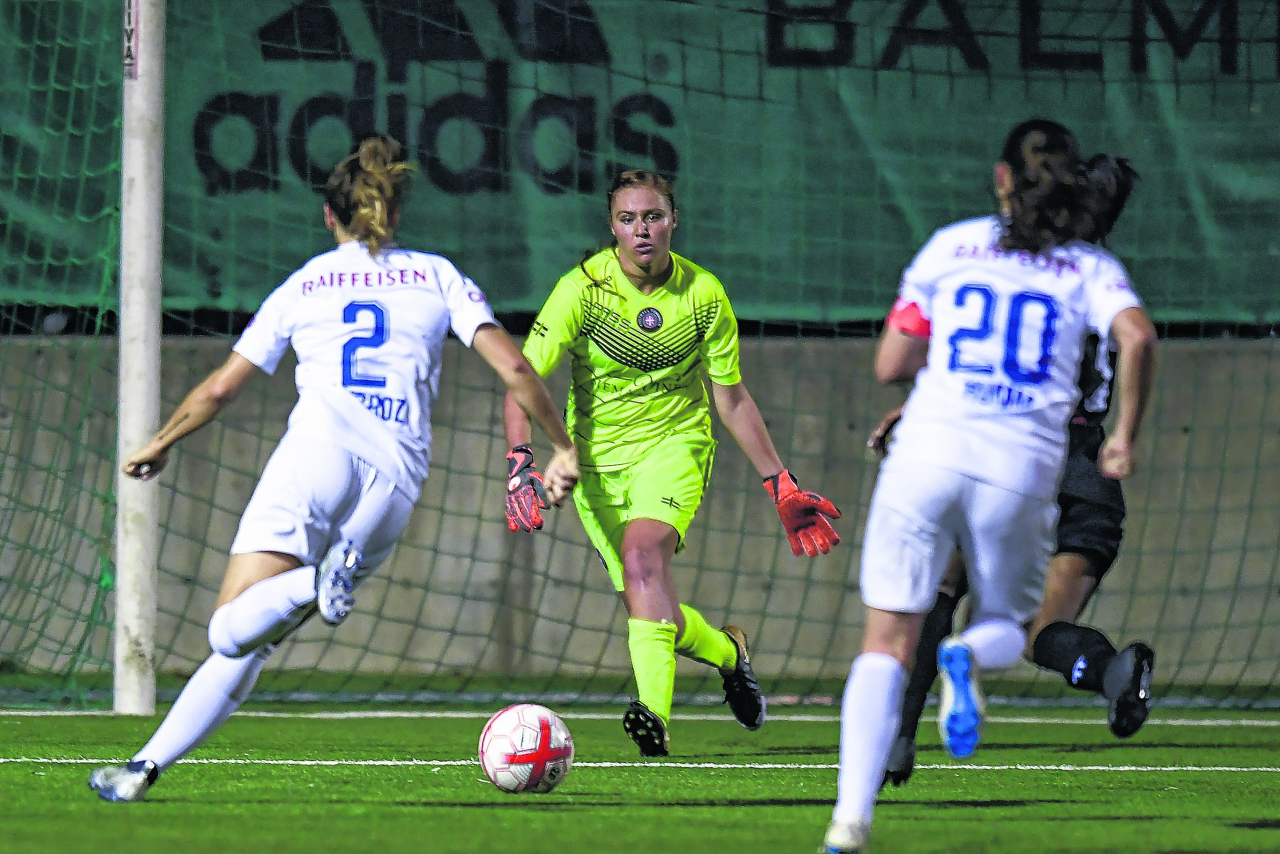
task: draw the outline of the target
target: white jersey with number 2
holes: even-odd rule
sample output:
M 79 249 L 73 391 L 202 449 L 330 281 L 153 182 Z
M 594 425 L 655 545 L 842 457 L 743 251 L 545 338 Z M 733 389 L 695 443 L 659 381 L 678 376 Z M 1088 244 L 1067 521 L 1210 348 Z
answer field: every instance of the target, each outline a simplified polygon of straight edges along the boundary
M 1080 395 L 1078 379 L 1085 337 L 1090 330 L 1108 340 L 1111 323 L 1120 310 L 1141 305 L 1123 265 L 1105 249 L 1077 241 L 1043 255 L 998 249 L 1001 226 L 994 216 L 954 223 L 937 231 L 903 274 L 898 305 L 915 303 L 931 327 L 927 366 L 920 372 L 895 432 L 886 469 L 897 464 L 938 466 L 1025 495 L 1051 499 L 1056 492 L 1067 439 L 1067 424 Z
M 415 501 L 427 474 L 430 455 L 430 414 L 438 389 L 443 342 L 450 328 L 469 347 L 479 326 L 496 322 L 482 291 L 445 257 L 391 247 L 374 259 L 360 242 L 350 241 L 311 259 L 269 295 L 233 349 L 269 374 L 273 374 L 290 343 L 298 358 L 295 377 L 299 398 L 289 418 L 289 431 L 304 431 L 365 460 L 395 480 L 396 487 Z

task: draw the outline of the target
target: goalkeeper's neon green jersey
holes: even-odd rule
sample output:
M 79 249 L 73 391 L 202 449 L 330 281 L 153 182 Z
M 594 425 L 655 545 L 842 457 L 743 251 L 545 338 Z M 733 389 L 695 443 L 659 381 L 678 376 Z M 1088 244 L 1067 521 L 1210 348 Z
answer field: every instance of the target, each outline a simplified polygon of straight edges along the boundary
M 543 377 L 553 372 L 567 351 L 571 359 L 571 383 L 566 416 L 578 448 L 581 465 L 601 471 L 621 469 L 641 460 L 652 446 L 666 438 L 682 433 L 706 439 L 711 437 L 710 405 L 703 374 L 722 386 L 740 382 L 737 322 L 723 287 L 715 276 L 672 252 L 674 270 L 666 283 L 649 295 L 642 294 L 624 275 L 614 248 L 597 253 L 580 266 L 560 278 L 531 328 L 523 353 Z

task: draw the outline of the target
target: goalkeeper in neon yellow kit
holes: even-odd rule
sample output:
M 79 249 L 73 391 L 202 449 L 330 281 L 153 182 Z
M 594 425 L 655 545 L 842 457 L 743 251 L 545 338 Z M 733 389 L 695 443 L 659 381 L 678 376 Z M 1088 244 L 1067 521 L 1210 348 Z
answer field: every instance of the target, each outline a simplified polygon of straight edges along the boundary
M 709 402 L 760 474 L 783 522 L 794 554 L 825 555 L 839 540 L 827 517 L 839 518 L 835 505 L 815 493 L 801 491 L 780 460 L 758 410 L 739 375 L 737 323 L 721 283 L 713 275 L 669 250 L 678 215 L 670 183 L 655 173 L 635 170 L 620 173 L 607 196 L 614 246 L 589 255 L 558 282 L 533 325 L 523 352 L 540 375 L 550 375 L 568 352 L 572 370 L 567 419 L 579 453 L 581 478 L 573 496 L 585 527 L 629 613 L 628 644 L 639 696 L 623 716 L 623 727 L 645 756 L 667 756 L 676 653 L 719 669 L 727 698 L 737 722 L 754 731 L 765 722 L 765 699 L 748 662 L 746 636 L 735 626 L 713 629 L 697 611 L 679 602 L 669 566 L 701 501 L 715 453 Z M 507 516 L 511 531 L 540 529 L 546 501 L 530 448 L 530 419 L 509 395 L 503 412 L 510 446 Z M 707 394 L 703 373 L 711 380 L 712 395 Z

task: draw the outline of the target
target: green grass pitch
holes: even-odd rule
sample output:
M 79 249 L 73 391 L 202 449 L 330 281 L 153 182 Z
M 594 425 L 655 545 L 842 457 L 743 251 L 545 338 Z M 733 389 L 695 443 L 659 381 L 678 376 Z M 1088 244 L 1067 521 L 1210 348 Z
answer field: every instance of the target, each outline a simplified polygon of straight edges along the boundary
M 94 761 L 127 759 L 160 720 L 101 716 L 36 716 L 0 713 L 0 852 L 142 852 L 146 854 L 398 852 L 810 852 L 816 850 L 830 815 L 835 789 L 838 725 L 833 716 L 779 708 L 761 732 L 748 733 L 723 716 L 695 708 L 677 709 L 669 760 L 640 762 L 618 723 L 621 708 L 562 708 L 576 741 L 575 769 L 549 796 L 505 795 L 487 783 L 472 760 L 487 710 L 462 711 L 455 717 L 315 717 L 315 707 L 273 707 L 263 716 L 238 714 L 188 760 L 168 771 L 142 804 L 104 804 L 85 785 Z M 964 764 L 945 757 L 932 726 L 924 725 L 917 772 L 907 786 L 883 792 L 877 810 L 872 852 L 1280 852 L 1280 721 L 1275 716 L 1194 712 L 1158 709 L 1148 726 L 1128 742 L 1112 738 L 1095 709 L 1035 712 L 994 708 L 978 755 Z

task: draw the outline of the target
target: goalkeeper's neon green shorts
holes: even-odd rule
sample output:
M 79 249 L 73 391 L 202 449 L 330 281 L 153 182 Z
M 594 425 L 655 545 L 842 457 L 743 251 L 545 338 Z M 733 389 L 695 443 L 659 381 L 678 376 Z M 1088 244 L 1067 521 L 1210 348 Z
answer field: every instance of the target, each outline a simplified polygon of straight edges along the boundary
M 640 461 L 620 470 L 600 472 L 583 469 L 573 496 L 586 532 L 617 590 L 624 590 L 621 547 L 627 524 L 634 519 L 652 519 L 670 524 L 680 536 L 677 552 L 683 550 L 685 534 L 700 504 L 710 476 L 715 450 L 715 440 L 708 438 L 683 435 L 661 442 Z

